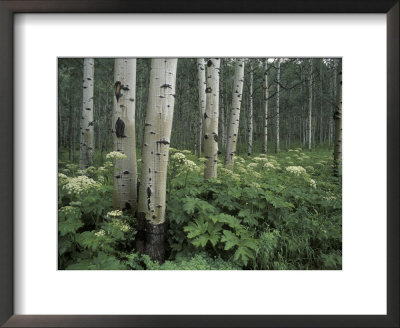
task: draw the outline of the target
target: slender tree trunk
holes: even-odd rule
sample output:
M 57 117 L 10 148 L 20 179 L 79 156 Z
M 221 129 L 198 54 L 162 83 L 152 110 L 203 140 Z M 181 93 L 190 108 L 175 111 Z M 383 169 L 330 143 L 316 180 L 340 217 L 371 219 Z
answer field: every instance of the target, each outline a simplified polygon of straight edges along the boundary
M 75 132 L 74 129 L 74 112 L 72 104 L 72 94 L 70 94 L 69 99 L 69 133 L 68 131 L 69 137 L 69 161 L 73 161 L 73 151 L 74 153 L 73 144 L 73 136 Z
M 277 90 L 276 109 L 276 136 L 275 151 L 277 154 L 280 150 L 280 107 L 279 109 L 280 102 L 279 104 L 280 98 L 280 67 L 281 61 L 279 57 L 277 62 L 278 66 L 277 71 Z
M 224 59 L 221 59 L 220 66 L 220 75 L 219 73 L 220 81 L 220 107 L 219 111 L 220 115 L 220 120 L 219 125 L 220 129 L 221 141 L 220 146 L 221 144 L 221 149 L 225 149 L 226 145 L 226 110 L 225 105 L 226 107 L 225 95 L 226 89 L 224 85 L 224 67 L 225 63 Z
M 199 104 L 199 117 L 200 115 L 198 126 L 198 157 L 201 157 L 202 144 L 203 134 L 203 121 L 206 108 L 206 87 L 205 66 L 205 62 L 204 58 L 197 58 L 197 72 L 198 82 Z
M 207 61 L 207 76 L 206 80 L 207 84 L 206 91 L 206 111 L 203 117 L 204 135 L 204 151 L 206 160 L 205 164 L 204 177 L 206 179 L 216 178 L 217 176 L 218 141 L 218 127 L 219 105 L 219 78 L 220 58 L 214 58 Z
M 236 63 L 234 83 L 234 91 L 232 97 L 232 105 L 230 123 L 228 127 L 228 136 L 226 152 L 225 157 L 225 166 L 233 166 L 234 162 L 234 157 L 236 153 L 237 141 L 238 137 L 240 114 L 240 110 L 242 98 L 243 89 L 244 73 L 244 59 L 236 59 Z
M 268 142 L 268 101 L 269 95 L 268 74 L 268 58 L 267 58 L 263 60 L 264 68 L 263 84 L 264 94 L 264 103 L 263 132 L 263 145 L 262 152 L 263 154 L 267 154 Z
M 80 168 L 83 169 L 87 168 L 93 164 L 94 138 L 93 104 L 93 100 L 94 70 L 94 59 L 90 58 L 85 58 L 83 66 L 83 102 L 81 114 L 80 127 Z
M 320 144 L 324 143 L 323 142 L 323 59 L 320 59 Z
M 165 243 L 166 227 L 165 220 L 167 168 L 174 107 L 176 74 L 177 66 L 177 59 L 170 58 L 166 59 L 160 58 L 156 58 L 151 60 L 150 82 L 149 93 L 145 123 L 143 148 L 142 153 L 142 161 L 141 178 L 138 209 L 138 226 L 140 235 L 145 231 L 145 240 L 141 240 L 137 243 L 138 251 L 143 251 L 143 242 L 145 241 L 145 253 L 149 255 L 151 259 L 161 262 L 165 260 Z
M 339 60 L 338 67 L 337 81 L 336 100 L 336 107 L 334 116 L 335 126 L 335 131 L 334 152 L 334 175 L 338 177 L 341 176 L 342 147 L 342 64 Z
M 254 70 L 253 64 L 253 60 L 249 58 L 250 64 L 250 80 L 249 101 L 249 107 L 248 128 L 248 156 L 251 156 L 252 152 L 253 142 L 253 68 Z
M 136 151 L 135 112 L 136 88 L 136 59 L 115 58 L 114 74 L 113 127 L 113 150 L 125 154 L 126 158 L 116 160 L 114 175 L 114 186 L 113 201 L 115 209 L 128 210 L 135 216 L 137 205 L 137 174 Z
M 309 85 L 309 102 L 308 121 L 308 129 L 309 127 L 308 136 L 308 148 L 311 152 L 312 146 L 312 107 L 313 89 L 313 85 L 312 87 L 313 81 L 313 72 L 312 74 L 313 68 L 313 63 L 311 58 L 310 61 L 310 66 Z

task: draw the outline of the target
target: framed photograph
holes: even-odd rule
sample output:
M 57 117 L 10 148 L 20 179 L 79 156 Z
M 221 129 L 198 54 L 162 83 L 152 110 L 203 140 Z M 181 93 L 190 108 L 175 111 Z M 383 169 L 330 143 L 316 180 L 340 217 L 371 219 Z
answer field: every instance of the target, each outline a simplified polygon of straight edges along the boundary
M 399 291 L 398 284 L 399 108 L 398 95 L 399 1 L 308 2 L 288 1 L 213 3 L 98 1 L 83 3 L 71 1 L 0 1 L 1 120 L 1 217 L 0 323 L 6 327 L 55 326 L 87 327 L 92 326 L 238 326 L 295 327 L 354 326 L 399 327 Z

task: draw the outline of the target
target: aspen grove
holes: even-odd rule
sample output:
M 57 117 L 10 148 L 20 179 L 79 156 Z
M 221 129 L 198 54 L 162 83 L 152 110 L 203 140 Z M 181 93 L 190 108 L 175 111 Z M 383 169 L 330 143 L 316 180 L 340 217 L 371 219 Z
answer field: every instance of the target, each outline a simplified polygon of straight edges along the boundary
M 58 268 L 64 270 L 342 270 L 342 63 L 340 58 L 58 58 Z

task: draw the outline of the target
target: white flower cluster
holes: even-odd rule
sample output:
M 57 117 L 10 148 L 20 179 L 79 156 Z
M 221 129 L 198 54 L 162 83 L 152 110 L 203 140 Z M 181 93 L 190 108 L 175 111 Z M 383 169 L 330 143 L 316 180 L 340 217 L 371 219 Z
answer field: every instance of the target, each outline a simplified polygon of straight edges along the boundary
M 182 150 L 182 153 L 185 154 L 191 154 L 191 151 L 187 150 Z
M 198 170 L 198 166 L 193 161 L 189 160 L 185 160 L 184 163 L 185 163 L 185 167 L 189 169 L 191 171 L 196 171 Z
M 238 156 L 235 156 L 235 162 L 244 163 L 245 161 L 242 157 Z
M 238 181 L 240 180 L 240 176 L 239 175 L 235 173 L 231 170 L 221 167 L 219 170 L 221 174 L 224 174 L 229 176 L 233 178 L 233 180 Z
M 114 151 L 112 152 L 111 152 L 106 155 L 106 159 L 125 159 L 126 157 L 126 155 L 120 152 Z
M 114 226 L 115 226 L 120 230 L 123 232 L 127 232 L 131 230 L 131 227 L 126 223 L 120 220 L 116 220 L 114 221 L 113 222 Z
M 99 184 L 92 179 L 86 176 L 77 176 L 79 177 L 70 178 L 67 184 L 66 183 L 63 187 L 66 192 L 70 194 L 79 194 L 84 191 L 87 190 L 92 187 L 97 185 Z
M 95 236 L 97 237 L 104 236 L 105 235 L 105 231 L 102 229 L 98 230 L 100 231 L 94 233 Z
M 315 190 L 317 186 L 316 184 L 316 181 L 312 179 L 310 179 L 309 181 L 311 188 L 312 186 Z
M 286 172 L 287 171 L 295 175 L 299 176 L 307 172 L 306 171 L 302 166 L 289 166 L 286 168 Z
M 108 216 L 111 218 L 119 217 L 122 216 L 123 212 L 120 210 L 113 210 L 115 211 L 108 212 L 107 215 Z
M 272 163 L 268 162 L 264 164 L 263 167 L 263 168 L 270 169 L 275 169 L 275 167 Z
M 68 179 L 68 176 L 62 173 L 59 173 L 58 176 L 59 179 Z
M 264 163 L 268 162 L 268 159 L 264 157 L 255 157 L 252 159 L 256 162 L 259 162 Z
M 258 164 L 256 163 L 251 163 L 247 165 L 247 168 L 252 170 L 253 169 L 257 168 Z
M 178 152 L 174 154 L 171 157 L 171 158 L 179 161 L 183 161 L 186 157 L 183 153 Z
M 202 157 L 198 159 L 199 162 L 204 163 L 208 160 L 207 159 L 203 157 Z

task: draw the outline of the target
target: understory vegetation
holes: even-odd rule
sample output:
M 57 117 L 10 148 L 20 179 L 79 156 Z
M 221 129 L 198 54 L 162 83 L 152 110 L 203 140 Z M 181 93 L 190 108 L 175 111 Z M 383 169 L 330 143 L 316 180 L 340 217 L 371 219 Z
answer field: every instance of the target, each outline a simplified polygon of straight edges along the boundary
M 271 155 L 236 156 L 233 170 L 227 169 L 218 161 L 218 178 L 205 180 L 203 176 L 205 158 L 198 158 L 188 150 L 170 149 L 168 168 L 166 211 L 167 233 L 167 260 L 163 263 L 154 262 L 146 255 L 138 255 L 134 250 L 136 220 L 128 211 L 113 210 L 113 176 L 115 160 L 122 154 L 115 152 L 108 153 L 104 162 L 95 154 L 94 166 L 80 171 L 79 165 L 60 157 L 58 171 L 59 269 L 172 270 L 207 270 L 211 269 L 228 270 L 285 270 L 342 269 L 341 179 L 332 175 L 333 162 L 331 149 L 321 147 L 310 152 L 297 147 Z M 142 160 L 138 160 L 139 172 Z

